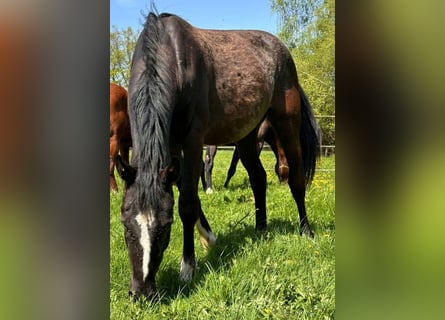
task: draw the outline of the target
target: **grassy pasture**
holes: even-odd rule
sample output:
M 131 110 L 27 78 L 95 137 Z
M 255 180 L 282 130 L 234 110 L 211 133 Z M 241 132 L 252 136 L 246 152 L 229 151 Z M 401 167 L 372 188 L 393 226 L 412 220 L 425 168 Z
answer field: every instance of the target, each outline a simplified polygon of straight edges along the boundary
M 122 196 L 122 181 L 117 177 L 120 190 L 119 194 L 110 196 L 110 319 L 296 319 L 334 319 L 335 308 L 335 171 L 318 171 L 312 184 L 307 191 L 306 201 L 309 221 L 315 233 L 315 239 L 300 236 L 298 228 L 299 222 L 297 209 L 287 184 L 280 185 L 273 169 L 275 161 L 272 151 L 262 151 L 261 158 L 267 173 L 268 187 L 267 191 L 268 233 L 260 235 L 255 232 L 254 203 L 245 168 L 240 165 L 227 190 L 222 188 L 233 151 L 221 150 L 216 154 L 213 178 L 215 192 L 209 196 L 200 190 L 202 207 L 217 238 L 217 245 L 207 253 L 201 246 L 198 233 L 195 231 L 195 245 L 199 269 L 191 283 L 182 283 L 179 279 L 179 269 L 182 250 L 182 225 L 176 208 L 170 244 L 166 251 L 157 276 L 157 285 L 163 299 L 153 304 L 146 301 L 131 302 L 128 296 L 130 269 L 123 234 L 123 227 L 119 219 Z M 319 159 L 318 168 L 335 168 L 335 157 Z M 174 194 L 177 200 L 177 189 Z

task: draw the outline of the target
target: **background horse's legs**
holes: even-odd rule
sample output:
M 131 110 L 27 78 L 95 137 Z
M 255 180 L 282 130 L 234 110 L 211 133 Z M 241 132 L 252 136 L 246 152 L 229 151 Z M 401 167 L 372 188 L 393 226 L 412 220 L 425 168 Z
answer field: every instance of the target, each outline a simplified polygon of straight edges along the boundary
M 203 239 L 202 241 L 206 247 L 213 245 L 216 239 L 212 232 L 201 208 L 201 204 L 198 195 L 198 187 L 200 174 L 202 167 L 202 144 L 196 144 L 196 139 L 190 139 L 194 141 L 183 147 L 184 155 L 183 170 L 180 187 L 179 199 L 178 203 L 179 213 L 183 226 L 183 254 L 181 262 L 180 278 L 185 281 L 190 281 L 194 274 L 196 266 L 195 250 L 194 245 L 194 231 L 195 223 Z
M 230 166 L 227 173 L 227 177 L 224 184 L 224 187 L 227 188 L 230 181 L 236 172 L 236 168 L 239 160 L 238 148 L 236 145 L 234 151 L 232 158 Z M 258 132 L 257 137 L 257 151 L 259 157 L 264 145 L 264 141 L 263 137 L 264 133 L 264 127 L 262 124 L 260 127 L 261 132 L 262 133 Z
M 117 139 L 115 135 L 114 135 L 110 137 L 110 187 L 113 192 L 117 192 L 118 191 L 118 187 L 116 182 L 114 173 L 115 161 L 116 157 L 118 153 L 118 143 Z
M 300 233 L 313 237 L 313 232 L 310 228 L 306 212 L 305 203 L 305 199 L 306 183 L 303 165 L 302 150 L 301 144 L 299 138 L 300 121 L 299 115 L 288 114 L 286 115 L 277 116 L 273 113 L 270 113 L 270 119 L 283 148 L 285 152 L 285 154 L 289 168 L 289 174 L 288 183 L 292 194 L 296 202 L 298 208 L 300 220 Z M 299 110 L 299 95 L 297 89 L 295 88 L 289 89 L 285 96 L 286 110 Z
M 230 166 L 227 173 L 227 177 L 225 182 L 224 184 L 224 188 L 228 188 L 228 185 L 231 179 L 235 173 L 236 171 L 236 167 L 238 163 L 239 159 L 238 150 L 239 149 L 235 146 Z
M 130 163 L 129 158 L 129 150 L 131 145 L 131 141 L 126 141 L 128 140 L 124 139 L 118 144 L 120 145 L 119 150 L 121 156 L 126 162 L 128 164 Z
M 206 183 L 205 190 L 207 194 L 209 194 L 213 192 L 212 185 L 212 173 L 214 162 L 214 158 L 216 154 L 217 150 L 217 146 L 213 145 L 207 145 L 206 148 L 206 152 L 205 156 L 204 167 Z
M 257 148 L 257 131 L 255 130 L 237 143 L 238 153 L 242 163 L 246 169 L 248 173 L 251 186 L 254 195 L 255 201 L 256 225 L 256 231 L 265 231 L 267 227 L 266 206 L 265 198 L 266 194 L 266 173 L 259 159 Z
M 200 175 L 202 186 L 204 191 L 206 191 L 207 187 L 205 173 L 205 163 L 206 162 L 202 161 L 202 166 Z

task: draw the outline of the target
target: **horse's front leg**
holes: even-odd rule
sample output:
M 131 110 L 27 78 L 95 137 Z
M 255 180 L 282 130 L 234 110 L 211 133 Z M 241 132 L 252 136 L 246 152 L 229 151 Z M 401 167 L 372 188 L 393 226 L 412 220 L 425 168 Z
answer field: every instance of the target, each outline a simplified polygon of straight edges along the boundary
M 202 211 L 200 201 L 198 195 L 198 186 L 201 168 L 202 168 L 202 144 L 193 145 L 183 148 L 184 158 L 178 205 L 179 213 L 183 226 L 183 254 L 181 262 L 180 278 L 185 281 L 190 281 L 194 274 L 196 267 L 196 262 L 194 246 L 194 226 L 196 225 L 201 235 L 206 240 L 205 243 L 210 246 L 215 243 L 215 238 L 211 231 L 210 227 Z
M 181 261 L 180 274 L 180 278 L 184 281 L 190 281 L 194 274 L 196 267 L 196 262 L 194 244 L 194 224 L 197 219 L 196 215 L 197 209 L 197 199 L 192 194 L 187 191 L 181 191 L 178 204 L 179 209 L 179 213 L 182 221 L 183 227 L 183 253 Z M 183 186 L 184 179 L 183 178 L 182 184 Z

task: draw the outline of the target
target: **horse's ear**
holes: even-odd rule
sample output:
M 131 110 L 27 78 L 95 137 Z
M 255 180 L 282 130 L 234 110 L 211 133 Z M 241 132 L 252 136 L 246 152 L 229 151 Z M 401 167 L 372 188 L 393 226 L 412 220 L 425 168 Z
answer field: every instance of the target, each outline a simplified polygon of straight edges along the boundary
M 167 167 L 160 170 L 161 179 L 166 183 L 170 184 L 178 181 L 178 180 L 180 176 L 180 161 L 179 159 L 175 157 L 176 158 L 172 158 L 171 162 Z
M 136 169 L 135 169 L 128 164 L 122 159 L 120 155 L 117 155 L 116 160 L 116 168 L 120 177 L 127 183 L 127 186 L 131 185 L 134 181 L 136 176 Z

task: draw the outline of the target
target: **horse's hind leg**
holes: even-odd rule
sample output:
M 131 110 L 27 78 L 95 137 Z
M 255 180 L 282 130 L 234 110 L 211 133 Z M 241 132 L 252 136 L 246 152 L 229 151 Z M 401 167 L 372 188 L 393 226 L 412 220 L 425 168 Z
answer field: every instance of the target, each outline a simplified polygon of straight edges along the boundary
M 280 183 L 282 183 L 287 182 L 289 174 L 289 168 L 281 142 L 278 140 L 275 133 L 274 132 L 271 138 L 268 142 L 276 158 L 275 171 L 279 179 Z
M 313 232 L 310 228 L 306 212 L 305 201 L 306 182 L 303 165 L 302 150 L 299 134 L 301 119 L 299 94 L 296 88 L 290 88 L 285 95 L 285 109 L 294 111 L 292 112 L 280 112 L 275 110 L 285 110 L 281 106 L 269 113 L 269 117 L 284 150 L 288 165 L 289 173 L 288 182 L 289 186 L 298 208 L 300 220 L 300 233 L 313 237 Z
M 257 148 L 257 132 L 255 130 L 237 143 L 238 153 L 243 165 L 247 170 L 252 190 L 254 195 L 255 201 L 256 225 L 256 231 L 265 231 L 267 227 L 266 206 L 266 202 L 265 198 L 266 194 L 266 173 L 259 159 Z
M 239 148 L 235 147 L 232 158 L 230 166 L 227 173 L 227 177 L 225 182 L 224 184 L 224 188 L 228 188 L 228 185 L 231 179 L 235 173 L 236 171 L 236 167 L 238 163 L 239 160 L 238 149 Z

